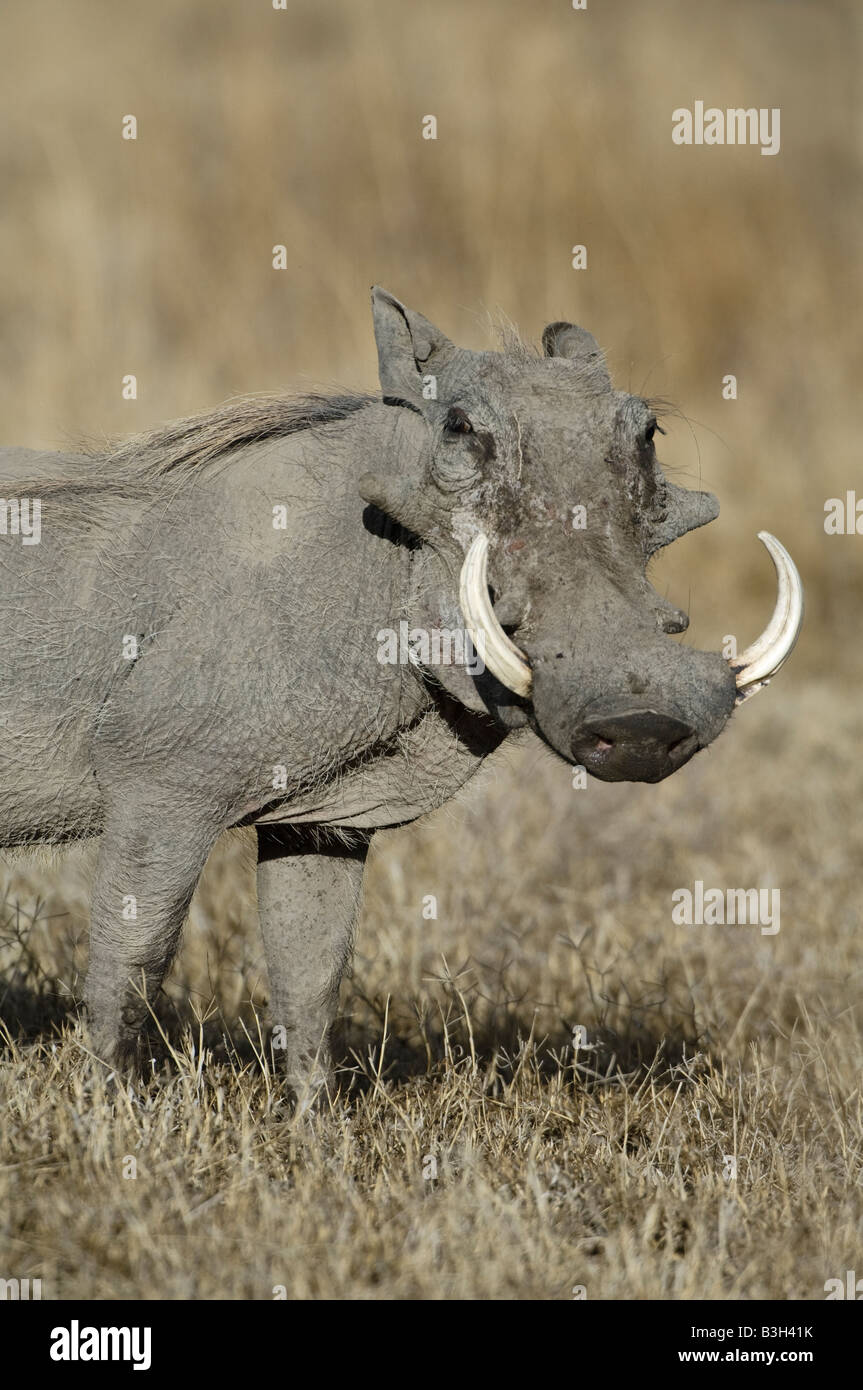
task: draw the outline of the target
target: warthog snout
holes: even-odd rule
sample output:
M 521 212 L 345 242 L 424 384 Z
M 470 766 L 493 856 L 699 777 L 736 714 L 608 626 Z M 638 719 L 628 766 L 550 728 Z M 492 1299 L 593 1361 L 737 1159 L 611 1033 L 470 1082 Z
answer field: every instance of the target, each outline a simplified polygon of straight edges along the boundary
M 680 719 L 647 707 L 608 702 L 582 719 L 572 738 L 572 753 L 574 761 L 602 780 L 655 782 L 661 780 L 684 765 L 699 748 L 699 740 L 694 727 Z

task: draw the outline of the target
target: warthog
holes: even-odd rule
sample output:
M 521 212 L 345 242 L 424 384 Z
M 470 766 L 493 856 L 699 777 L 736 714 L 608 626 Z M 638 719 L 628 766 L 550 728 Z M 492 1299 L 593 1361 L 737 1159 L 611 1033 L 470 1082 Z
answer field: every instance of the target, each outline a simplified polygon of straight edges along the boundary
M 464 351 L 385 291 L 371 294 L 383 395 L 243 400 L 91 456 L 0 451 L 5 517 L 41 517 L 38 544 L 7 527 L 0 539 L 0 844 L 13 846 L 99 835 L 86 996 L 93 1047 L 113 1064 L 131 1060 L 148 1004 L 172 959 L 193 891 L 215 840 L 228 826 L 255 825 L 259 849 L 258 894 L 272 1003 L 293 1086 L 320 1085 L 330 1074 L 330 1032 L 356 919 L 364 860 L 374 830 L 410 822 L 449 799 L 513 730 L 530 726 L 555 752 L 601 779 L 659 782 L 717 737 L 737 703 L 766 684 L 793 647 L 803 614 L 799 577 L 782 546 L 762 532 L 780 578 L 777 610 L 763 637 L 735 662 L 670 641 L 689 621 L 650 586 L 644 571 L 652 553 L 718 514 L 714 497 L 668 484 L 654 454 L 655 415 L 649 401 L 614 391 L 594 337 L 569 322 L 546 327 L 542 355 L 515 341 L 499 352 Z M 470 642 L 428 640 L 468 633 Z

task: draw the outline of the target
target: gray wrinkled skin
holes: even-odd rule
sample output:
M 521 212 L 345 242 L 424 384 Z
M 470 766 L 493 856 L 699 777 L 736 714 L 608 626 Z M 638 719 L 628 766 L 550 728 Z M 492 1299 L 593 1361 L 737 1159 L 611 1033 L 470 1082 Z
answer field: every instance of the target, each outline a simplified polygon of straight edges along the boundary
M 550 325 L 541 356 L 516 343 L 499 353 L 465 352 L 382 290 L 372 292 L 383 397 L 239 401 L 93 458 L 0 450 L 2 496 L 42 498 L 42 537 L 38 546 L 0 535 L 0 843 L 10 847 L 99 835 L 87 999 L 94 1048 L 113 1063 L 129 1059 L 152 998 L 176 949 L 190 899 L 214 841 L 227 827 L 255 822 L 259 844 L 259 901 L 277 1041 L 286 1040 L 287 1075 L 299 1090 L 329 1077 L 331 1029 L 358 911 L 363 862 L 374 829 L 406 823 L 450 799 L 512 730 L 530 726 L 561 756 L 606 779 L 660 780 L 718 735 L 734 707 L 734 679 L 726 661 L 672 642 L 687 620 L 651 589 L 644 568 L 654 550 L 717 515 L 715 499 L 668 485 L 653 453 L 650 404 L 613 390 L 594 339 L 571 324 Z M 490 539 L 489 579 L 498 619 L 532 663 L 535 689 L 527 700 L 462 667 L 380 663 L 378 633 L 406 619 L 413 628 L 459 628 L 458 579 L 464 555 L 478 529 Z M 571 525 L 575 505 L 586 507 L 586 530 Z M 287 509 L 287 527 L 275 528 L 273 508 Z

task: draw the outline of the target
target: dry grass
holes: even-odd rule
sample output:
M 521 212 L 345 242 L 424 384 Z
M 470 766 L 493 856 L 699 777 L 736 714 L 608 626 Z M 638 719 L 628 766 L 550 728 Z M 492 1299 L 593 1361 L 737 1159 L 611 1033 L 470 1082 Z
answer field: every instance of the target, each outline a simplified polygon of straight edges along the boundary
M 4 441 L 54 446 L 76 436 L 132 432 L 238 392 L 317 383 L 374 386 L 367 286 L 381 281 L 468 345 L 486 345 L 485 312 L 502 308 L 532 336 L 554 317 L 580 318 L 604 344 L 619 382 L 679 400 L 697 425 L 676 419 L 661 452 L 678 479 L 714 488 L 724 517 L 661 560 L 655 582 L 694 614 L 689 641 L 714 647 L 735 622 L 744 641 L 761 625 L 772 581 L 751 535 L 765 524 L 791 546 L 806 580 L 810 620 L 790 668 L 714 747 L 662 787 L 571 787 L 568 771 L 532 744 L 454 806 L 376 852 L 346 1011 L 345 1094 L 330 1114 L 294 1121 L 256 1049 L 265 988 L 248 842 L 229 836 L 211 861 L 162 1013 L 167 1032 L 149 1088 L 119 1092 L 59 1027 L 85 960 L 88 851 L 8 865 L 0 947 L 0 1014 L 9 1032 L 0 1062 L 0 1275 L 42 1277 L 45 1297 L 269 1297 L 278 1283 L 293 1297 L 567 1297 L 581 1284 L 591 1298 L 822 1298 L 824 1281 L 860 1265 L 861 1165 L 859 986 L 860 745 L 859 539 L 824 536 L 823 501 L 855 485 L 861 349 L 850 293 L 859 264 L 852 106 L 856 13 L 850 6 L 724 4 L 713 12 L 675 0 L 588 8 L 494 5 L 296 2 L 288 16 L 230 0 L 48 1 L 4 15 L 1 57 L 0 404 Z M 671 147 L 670 110 L 699 98 L 722 105 L 782 106 L 782 154 Z M 722 887 L 780 886 L 782 929 L 674 927 L 670 892 L 699 878 Z M 570 270 L 569 247 L 588 243 L 589 271 Z M 136 145 L 118 138 L 125 112 L 141 122 Z M 120 399 L 123 373 L 139 375 L 139 400 Z M 739 401 L 720 399 L 724 373 L 739 375 Z M 289 246 L 289 271 L 269 268 L 275 242 Z M 438 142 L 419 139 L 425 113 L 438 114 Z M 421 917 L 425 893 L 438 895 L 438 920 Z M 572 1027 L 581 1024 L 591 1046 L 573 1055 Z M 723 1177 L 725 1154 L 738 1157 L 737 1181 Z M 124 1154 L 136 1156 L 138 1178 L 123 1178 Z
M 42 1278 L 47 1297 L 268 1298 L 278 1283 L 293 1297 L 560 1298 L 584 1284 L 589 1298 L 822 1298 L 824 1281 L 860 1264 L 862 1042 L 851 1004 L 859 994 L 858 907 L 854 874 L 863 846 L 851 812 L 861 793 L 860 770 L 811 733 L 807 777 L 779 749 L 824 720 L 845 747 L 861 740 L 863 718 L 824 687 L 808 687 L 746 711 L 716 748 L 659 788 L 570 787 L 568 772 L 533 745 L 509 760 L 473 797 L 383 847 L 371 873 L 353 980 L 346 988 L 345 1094 L 327 1115 L 293 1120 L 265 1064 L 251 1000 L 261 1003 L 263 970 L 254 912 L 250 853 L 241 836 L 226 841 L 208 870 L 162 1015 L 170 1044 L 154 1048 L 159 1073 L 148 1088 L 116 1092 L 71 1038 L 53 1040 L 46 1021 L 65 1007 L 53 970 L 69 983 L 84 904 L 71 882 L 22 863 L 9 886 L 27 944 L 8 947 L 3 1015 L 22 1019 L 24 1036 L 10 1046 L 0 1074 L 3 1127 L 0 1208 L 7 1213 L 2 1260 L 11 1271 Z M 708 884 L 782 886 L 781 932 L 763 937 L 755 926 L 681 927 L 671 924 L 671 891 L 700 877 Z M 422 895 L 438 895 L 438 920 L 422 918 Z M 573 1054 L 573 1025 L 586 1028 L 588 1047 Z M 47 920 L 67 901 L 77 905 L 65 923 Z M 724 1178 L 726 1154 L 737 1156 L 737 1181 Z M 137 1179 L 123 1179 L 125 1155 L 137 1158 Z M 850 828 L 841 843 L 832 833 L 834 816 Z

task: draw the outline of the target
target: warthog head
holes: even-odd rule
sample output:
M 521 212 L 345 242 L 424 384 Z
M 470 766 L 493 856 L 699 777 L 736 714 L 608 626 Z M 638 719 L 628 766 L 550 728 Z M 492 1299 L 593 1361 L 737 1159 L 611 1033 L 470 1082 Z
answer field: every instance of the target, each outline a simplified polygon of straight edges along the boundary
M 659 426 L 648 401 L 613 389 L 597 343 L 589 333 L 571 323 L 553 322 L 543 333 L 544 356 L 518 345 L 498 353 L 458 349 L 432 324 L 378 288 L 372 295 L 383 398 L 397 409 L 420 413 L 425 424 L 419 458 L 402 460 L 395 473 L 364 475 L 361 493 L 420 539 L 438 567 L 438 584 L 426 577 L 432 623 L 458 624 L 459 615 L 485 662 L 486 674 L 472 678 L 486 708 L 510 726 L 528 722 L 556 752 L 604 780 L 660 781 L 718 736 L 736 704 L 765 685 L 791 652 L 802 620 L 802 588 L 791 559 L 774 537 L 760 533 L 776 565 L 780 588 L 776 611 L 763 636 L 731 664 L 717 653 L 695 651 L 670 639 L 687 628 L 688 616 L 661 597 L 646 577 L 647 562 L 662 546 L 717 517 L 719 505 L 713 495 L 678 488 L 665 480 L 653 441 Z M 449 674 L 435 672 L 445 686 Z

